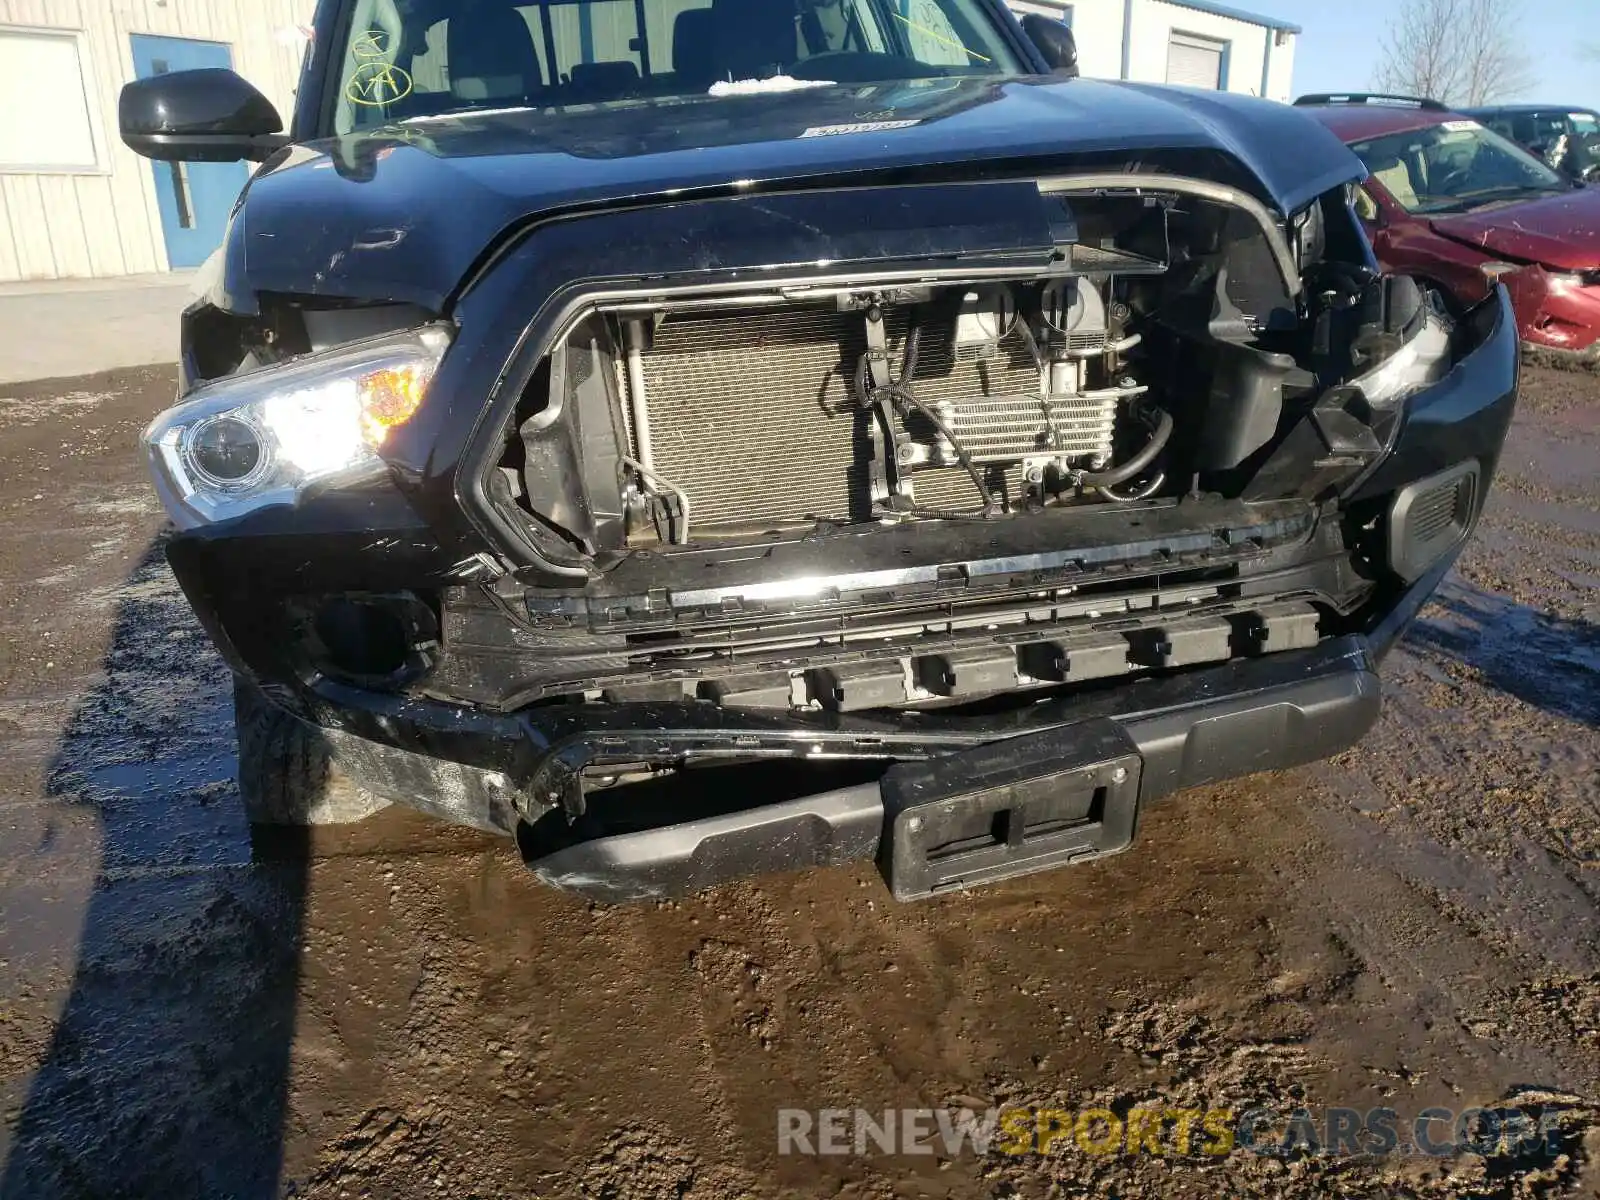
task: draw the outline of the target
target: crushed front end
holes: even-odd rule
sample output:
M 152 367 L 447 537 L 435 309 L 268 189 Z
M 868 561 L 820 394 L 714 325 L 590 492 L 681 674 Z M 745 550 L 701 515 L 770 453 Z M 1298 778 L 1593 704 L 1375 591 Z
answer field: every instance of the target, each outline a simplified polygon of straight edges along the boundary
M 531 224 L 486 264 L 447 315 L 364 313 L 394 327 L 238 379 L 356 360 L 352 415 L 373 461 L 284 479 L 280 501 L 237 506 L 238 487 L 172 539 L 173 569 L 232 666 L 323 735 L 364 786 L 455 820 L 511 833 L 546 880 L 609 898 L 661 894 L 740 873 L 878 856 L 897 896 L 927 895 L 1120 850 L 1132 839 L 1140 804 L 1178 788 L 1323 757 L 1355 742 L 1377 716 L 1376 664 L 1447 570 L 1480 512 L 1515 400 L 1517 341 L 1503 289 L 1458 321 L 1409 280 L 1378 276 L 1341 185 L 1289 218 L 1271 212 L 1241 179 L 1085 170 L 1054 176 L 783 191 L 627 208 Z M 236 431 L 194 427 L 246 409 L 207 398 L 204 417 L 159 422 L 152 443 L 170 507 L 195 506 L 194 454 L 222 464 Z M 279 346 L 331 317 L 286 299 L 276 310 Z M 249 419 L 274 434 L 270 400 Z

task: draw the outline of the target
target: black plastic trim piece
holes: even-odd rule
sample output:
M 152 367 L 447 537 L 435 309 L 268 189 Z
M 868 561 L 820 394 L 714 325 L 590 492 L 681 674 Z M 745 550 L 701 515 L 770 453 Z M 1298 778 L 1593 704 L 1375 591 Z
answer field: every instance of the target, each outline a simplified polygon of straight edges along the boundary
M 1481 471 L 1477 460 L 1471 460 L 1409 484 L 1397 492 L 1390 508 L 1387 545 L 1390 569 L 1408 583 L 1416 581 L 1436 560 L 1465 539 L 1477 513 Z M 1417 529 L 1413 511 L 1419 502 L 1449 488 L 1450 513 L 1446 526 L 1431 532 Z
M 883 823 L 883 806 L 878 784 L 865 784 L 781 803 L 654 830 L 594 839 L 529 862 L 531 869 L 544 883 L 601 901 L 626 902 L 686 893 L 752 873 L 843 864 L 872 857 L 878 849 Z
M 1116 853 L 1132 843 L 1140 788 L 1141 757 L 1125 730 L 1111 720 L 1103 718 L 1035 735 L 994 743 L 953 756 L 896 766 L 880 782 L 886 824 L 878 853 L 880 868 L 895 898 L 905 901 L 1004 880 Z
M 667 827 L 597 838 L 529 862 L 544 881 L 604 901 L 636 900 L 682 893 L 752 873 L 881 857 L 895 894 L 903 898 L 1030 873 L 1124 848 L 1132 831 L 1134 790 L 1108 793 L 1097 830 L 1085 827 L 1029 849 L 951 864 L 930 864 L 908 823 L 929 793 L 939 802 L 977 777 L 1003 789 L 1066 768 L 1089 769 L 1097 787 L 1135 788 L 1139 805 L 1177 790 L 1264 770 L 1288 768 L 1335 754 L 1358 741 L 1378 718 L 1382 687 L 1361 639 L 1342 638 L 1301 656 L 1291 677 L 1265 662 L 1236 664 L 1167 681 L 1149 698 L 1169 701 L 1164 706 L 1120 715 L 1097 712 L 1018 739 L 994 740 L 961 752 L 893 768 L 881 782 Z M 964 802 L 972 811 L 1005 809 L 1005 795 L 975 801 L 970 785 Z M 1023 762 L 1018 779 L 995 778 L 1008 760 Z

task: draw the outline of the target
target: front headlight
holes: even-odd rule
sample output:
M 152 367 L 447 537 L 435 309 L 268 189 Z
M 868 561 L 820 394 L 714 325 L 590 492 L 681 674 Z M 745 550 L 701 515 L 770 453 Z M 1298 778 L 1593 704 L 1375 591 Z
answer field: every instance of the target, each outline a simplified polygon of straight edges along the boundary
M 389 430 L 407 422 L 420 405 L 451 337 L 447 326 L 432 326 L 374 338 L 198 388 L 185 402 L 161 414 L 144 433 L 153 471 L 173 521 L 181 528 L 233 518 L 264 506 L 293 503 L 308 487 L 337 478 L 356 478 L 383 468 L 377 453 Z
M 1561 272 L 1547 271 L 1546 276 L 1552 290 L 1563 289 L 1579 289 L 1600 286 L 1600 270 L 1574 272 Z
M 1437 382 L 1447 373 L 1451 366 L 1451 333 L 1445 322 L 1431 311 L 1426 313 L 1413 335 L 1372 370 L 1350 381 L 1351 385 L 1360 389 L 1369 404 L 1378 407 L 1392 407 L 1413 394 Z

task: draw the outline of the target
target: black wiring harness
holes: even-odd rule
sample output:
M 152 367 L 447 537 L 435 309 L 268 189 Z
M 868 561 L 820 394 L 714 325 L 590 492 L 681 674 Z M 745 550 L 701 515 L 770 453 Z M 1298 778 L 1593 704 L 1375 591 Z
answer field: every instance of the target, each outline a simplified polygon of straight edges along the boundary
M 884 409 L 886 405 L 906 416 L 912 409 L 928 420 L 951 447 L 960 465 L 970 477 L 982 500 L 983 518 L 1001 514 L 1001 504 L 991 492 L 964 446 L 940 415 L 909 390 L 917 371 L 921 329 L 914 326 L 907 336 L 901 371 L 898 379 L 891 377 L 888 367 L 881 311 L 874 306 L 867 314 L 869 351 L 859 359 L 856 375 L 857 392 L 867 404 Z M 953 517 L 965 517 L 971 515 L 928 511 L 923 515 Z

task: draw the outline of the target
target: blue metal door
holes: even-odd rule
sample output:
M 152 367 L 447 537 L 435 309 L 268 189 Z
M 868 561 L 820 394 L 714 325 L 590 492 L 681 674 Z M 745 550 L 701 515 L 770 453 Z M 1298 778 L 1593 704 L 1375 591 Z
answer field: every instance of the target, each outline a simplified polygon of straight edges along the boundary
M 221 244 L 229 212 L 250 173 L 245 163 L 178 163 L 156 162 L 152 164 L 169 263 L 173 269 L 197 267 Z M 132 34 L 131 39 L 135 75 L 139 80 L 174 71 L 213 67 L 232 68 L 230 49 L 224 44 L 201 41 Z

